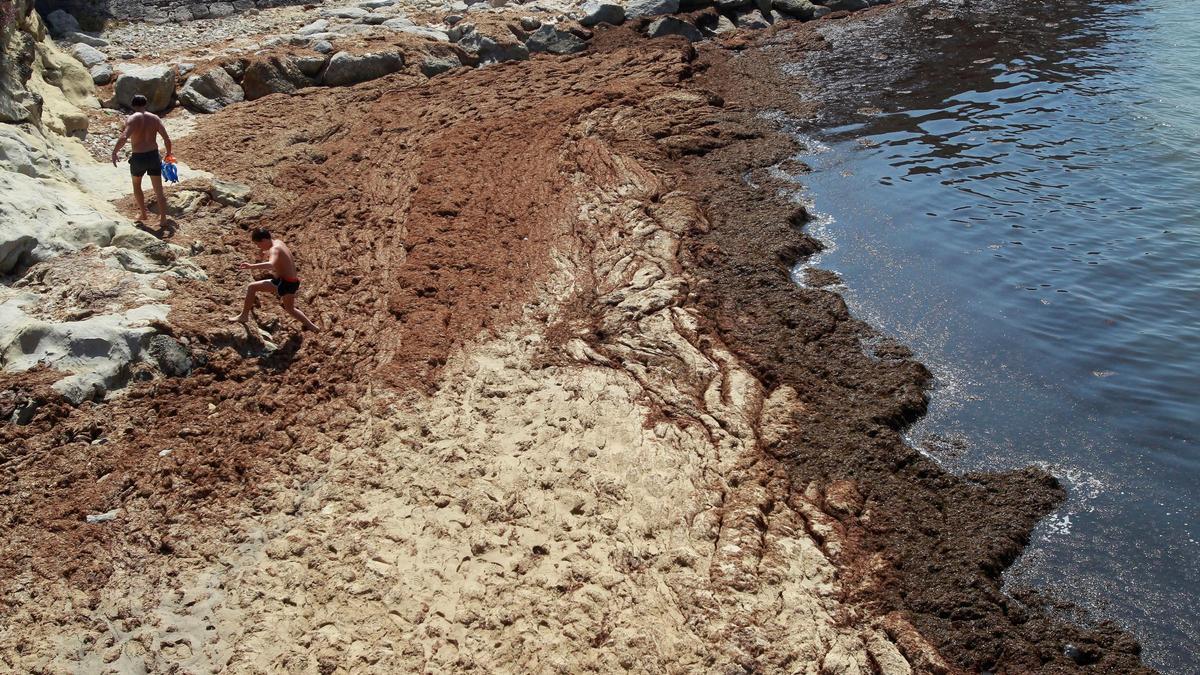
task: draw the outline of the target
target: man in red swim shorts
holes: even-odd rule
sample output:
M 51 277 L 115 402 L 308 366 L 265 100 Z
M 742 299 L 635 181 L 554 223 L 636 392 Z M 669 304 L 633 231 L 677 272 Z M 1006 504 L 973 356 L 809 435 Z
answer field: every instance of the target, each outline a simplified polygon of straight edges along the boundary
M 251 231 L 251 239 L 268 258 L 266 262 L 252 263 L 242 263 L 239 268 L 251 270 L 270 270 L 273 277 L 249 284 L 245 298 L 242 313 L 230 320 L 243 323 L 249 320 L 252 309 L 256 303 L 255 295 L 260 292 L 274 292 L 280 297 L 282 306 L 286 312 L 299 321 L 305 329 L 319 332 L 319 328 L 302 312 L 294 306 L 296 294 L 300 284 L 294 259 L 288 248 L 282 240 L 274 239 L 266 228 L 257 228 Z

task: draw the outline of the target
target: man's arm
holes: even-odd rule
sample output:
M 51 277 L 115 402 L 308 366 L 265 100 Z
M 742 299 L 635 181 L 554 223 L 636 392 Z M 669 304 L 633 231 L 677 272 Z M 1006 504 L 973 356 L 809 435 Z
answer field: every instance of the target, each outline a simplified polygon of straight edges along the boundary
M 158 132 L 164 140 L 166 155 L 172 155 L 172 142 L 166 129 L 161 119 L 158 119 Z
M 279 258 L 279 254 L 276 249 L 272 249 L 268 261 L 256 263 L 243 263 L 240 265 L 241 269 L 252 270 L 274 270 L 276 264 Z
M 122 124 L 122 130 L 120 135 L 118 138 L 111 157 L 114 168 L 117 164 L 119 151 L 124 145 L 128 139 L 129 129 L 127 122 Z

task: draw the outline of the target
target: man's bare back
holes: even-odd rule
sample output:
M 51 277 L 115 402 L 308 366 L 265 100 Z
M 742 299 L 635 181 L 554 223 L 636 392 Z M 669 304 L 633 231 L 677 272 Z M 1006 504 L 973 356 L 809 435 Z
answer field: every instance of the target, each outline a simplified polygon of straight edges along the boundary
M 297 269 L 292 254 L 284 242 L 278 239 L 273 239 L 271 248 L 266 252 L 266 256 L 271 265 L 273 275 L 279 279 L 290 280 L 297 278 Z
M 158 149 L 157 137 L 160 132 L 166 134 L 165 128 L 160 118 L 155 114 L 148 112 L 135 112 L 126 119 L 126 135 L 131 146 L 131 152 L 136 153 L 154 151 Z

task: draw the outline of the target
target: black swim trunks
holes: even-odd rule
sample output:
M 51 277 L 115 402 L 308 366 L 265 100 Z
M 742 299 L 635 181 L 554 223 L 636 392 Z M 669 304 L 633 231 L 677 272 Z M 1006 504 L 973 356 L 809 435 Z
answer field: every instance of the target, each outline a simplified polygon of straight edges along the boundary
M 300 279 L 285 280 L 275 277 L 271 277 L 270 281 L 277 291 L 278 295 L 281 297 L 288 295 L 295 294 L 298 290 L 300 286 Z
M 131 154 L 129 161 L 130 167 L 130 172 L 132 176 L 139 177 L 148 174 L 152 176 L 161 176 L 161 157 L 157 149 L 150 151 Z

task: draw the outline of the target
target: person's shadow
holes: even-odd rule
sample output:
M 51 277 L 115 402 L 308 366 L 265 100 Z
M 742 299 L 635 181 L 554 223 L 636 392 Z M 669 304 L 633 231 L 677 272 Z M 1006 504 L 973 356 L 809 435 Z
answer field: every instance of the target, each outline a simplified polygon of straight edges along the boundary
M 269 370 L 277 373 L 286 371 L 296 359 L 300 348 L 303 344 L 303 338 L 299 332 L 292 334 L 286 341 L 273 351 L 258 357 L 260 365 L 264 370 Z
M 134 223 L 137 228 L 151 234 L 161 240 L 167 240 L 172 238 L 178 231 L 178 222 L 169 215 L 161 227 L 152 226 L 140 220 L 135 220 Z

